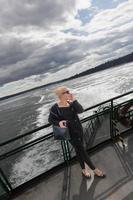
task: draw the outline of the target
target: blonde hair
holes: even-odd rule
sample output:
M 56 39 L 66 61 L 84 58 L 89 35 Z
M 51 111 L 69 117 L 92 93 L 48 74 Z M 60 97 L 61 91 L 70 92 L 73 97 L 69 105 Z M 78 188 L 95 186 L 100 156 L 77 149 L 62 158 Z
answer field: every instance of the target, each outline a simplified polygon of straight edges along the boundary
M 64 92 L 69 89 L 68 88 L 67 86 L 61 86 L 59 87 L 58 87 L 52 91 L 58 96 L 58 97 L 62 95 L 63 93 Z

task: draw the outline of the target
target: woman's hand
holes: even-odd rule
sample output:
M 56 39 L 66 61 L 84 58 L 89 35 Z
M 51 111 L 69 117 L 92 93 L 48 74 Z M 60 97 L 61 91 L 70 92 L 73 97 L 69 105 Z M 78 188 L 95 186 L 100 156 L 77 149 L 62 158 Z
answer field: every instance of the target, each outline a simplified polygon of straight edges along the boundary
M 59 122 L 59 126 L 62 128 L 66 128 L 66 120 L 63 120 Z
M 70 94 L 68 99 L 67 102 L 70 103 L 74 101 L 75 100 L 76 100 L 75 96 L 72 94 Z

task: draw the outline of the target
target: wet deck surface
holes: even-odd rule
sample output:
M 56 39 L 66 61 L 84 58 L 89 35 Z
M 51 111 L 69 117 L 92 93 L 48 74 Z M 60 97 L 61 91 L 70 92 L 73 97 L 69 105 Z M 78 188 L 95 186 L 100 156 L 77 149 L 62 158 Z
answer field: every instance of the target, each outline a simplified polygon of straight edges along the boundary
M 93 161 L 96 165 L 96 166 L 105 171 L 107 175 L 106 178 L 102 179 L 94 176 L 93 172 L 91 170 L 91 179 L 82 178 L 80 166 L 77 161 L 73 164 L 70 164 L 68 168 L 63 169 L 57 172 L 49 178 L 45 178 L 45 180 L 33 187 L 32 187 L 17 197 L 12 200 L 46 200 L 44 199 L 51 200 L 89 200 L 87 199 L 94 200 L 133 200 L 133 135 L 131 135 L 125 138 L 126 147 L 124 150 L 120 142 L 116 144 L 111 144 L 96 152 L 90 156 Z

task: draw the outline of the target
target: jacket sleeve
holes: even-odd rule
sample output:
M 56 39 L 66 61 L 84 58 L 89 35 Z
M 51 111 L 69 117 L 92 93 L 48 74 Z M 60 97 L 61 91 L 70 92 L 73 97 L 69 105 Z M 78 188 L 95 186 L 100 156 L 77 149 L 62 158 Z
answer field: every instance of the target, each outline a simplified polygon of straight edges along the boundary
M 59 126 L 59 122 L 60 120 L 57 113 L 56 112 L 56 111 L 53 106 L 52 106 L 49 111 L 48 121 L 52 126 L 52 124 L 58 126 Z
M 71 108 L 72 106 L 73 108 L 74 109 L 76 113 L 80 113 L 84 112 L 84 109 L 80 103 L 76 100 L 75 100 L 69 104 L 71 104 Z

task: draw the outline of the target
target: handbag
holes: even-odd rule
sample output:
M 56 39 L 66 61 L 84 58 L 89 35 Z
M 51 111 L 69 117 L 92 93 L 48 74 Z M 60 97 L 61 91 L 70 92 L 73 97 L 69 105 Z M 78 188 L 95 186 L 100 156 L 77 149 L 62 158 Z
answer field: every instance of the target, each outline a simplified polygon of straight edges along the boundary
M 58 126 L 54 125 L 53 126 L 54 139 L 57 140 L 70 140 L 71 139 L 70 136 L 68 127 L 62 128 Z
M 67 126 L 64 128 L 60 128 L 62 127 L 53 124 L 52 126 L 53 128 L 54 139 L 57 140 L 70 140 L 71 138 L 70 137 L 69 128 Z M 57 108 L 58 114 L 61 115 L 60 110 L 59 111 L 58 106 Z M 55 113 L 51 112 L 52 113 L 58 117 Z

